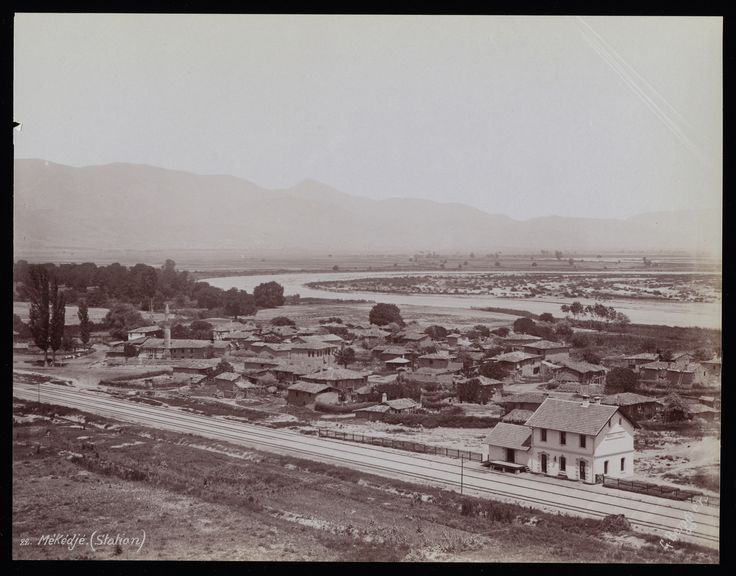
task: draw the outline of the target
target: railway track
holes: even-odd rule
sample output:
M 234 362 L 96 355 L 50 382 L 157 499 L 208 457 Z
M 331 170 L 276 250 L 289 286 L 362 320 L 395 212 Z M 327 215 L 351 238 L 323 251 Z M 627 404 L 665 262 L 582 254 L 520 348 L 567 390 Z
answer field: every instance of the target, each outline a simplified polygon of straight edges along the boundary
M 148 406 L 47 384 L 41 385 L 42 401 L 75 407 L 93 413 L 135 423 L 198 435 L 307 459 L 315 459 L 379 475 L 431 484 L 460 491 L 460 467 L 457 462 L 442 458 L 430 457 L 369 445 L 357 445 L 337 440 L 314 437 L 290 431 L 278 430 L 189 413 L 170 408 Z M 528 479 L 523 480 L 484 471 L 476 474 L 472 468 L 462 472 L 463 494 L 499 499 L 549 511 L 598 518 L 611 514 L 624 514 L 635 529 L 661 536 L 676 529 L 690 514 L 692 534 L 681 534 L 679 539 L 718 549 L 719 514 L 717 509 L 706 506 L 695 512 L 690 503 L 664 503 L 638 500 L 602 492 L 559 486 Z M 16 385 L 13 390 L 16 397 L 33 401 L 37 396 L 37 385 Z

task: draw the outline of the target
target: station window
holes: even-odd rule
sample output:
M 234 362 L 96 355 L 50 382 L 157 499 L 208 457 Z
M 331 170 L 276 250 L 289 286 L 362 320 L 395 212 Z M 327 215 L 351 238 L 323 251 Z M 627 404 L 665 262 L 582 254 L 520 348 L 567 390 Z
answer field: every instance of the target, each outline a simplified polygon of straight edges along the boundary
M 566 432 L 562 431 L 564 432 L 560 432 L 560 444 L 565 445 L 566 443 Z

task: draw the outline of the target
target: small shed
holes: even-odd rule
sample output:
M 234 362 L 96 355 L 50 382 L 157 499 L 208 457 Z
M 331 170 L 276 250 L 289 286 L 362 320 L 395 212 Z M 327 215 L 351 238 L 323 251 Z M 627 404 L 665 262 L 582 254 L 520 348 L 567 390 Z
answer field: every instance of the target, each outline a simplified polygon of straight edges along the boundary
M 486 438 L 484 443 L 487 448 L 487 459 L 491 461 L 497 461 L 528 466 L 529 458 L 529 452 L 531 447 L 532 429 L 526 426 L 502 422 L 499 422 L 491 431 Z

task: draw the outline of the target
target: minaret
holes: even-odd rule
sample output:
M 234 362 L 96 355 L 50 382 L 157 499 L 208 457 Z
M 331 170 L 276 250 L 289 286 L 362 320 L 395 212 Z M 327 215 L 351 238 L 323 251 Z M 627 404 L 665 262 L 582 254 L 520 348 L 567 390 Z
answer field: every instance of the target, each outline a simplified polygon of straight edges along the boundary
M 171 348 L 171 334 L 169 316 L 169 305 L 167 302 L 165 305 L 165 312 L 163 325 L 164 333 L 164 358 L 171 358 L 170 346 Z

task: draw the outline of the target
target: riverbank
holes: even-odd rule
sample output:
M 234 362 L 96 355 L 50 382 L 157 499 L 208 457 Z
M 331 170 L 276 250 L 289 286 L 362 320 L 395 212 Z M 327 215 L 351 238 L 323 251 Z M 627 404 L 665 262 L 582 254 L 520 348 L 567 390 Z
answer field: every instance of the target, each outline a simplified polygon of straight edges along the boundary
M 557 316 L 561 316 L 561 306 L 577 300 L 586 305 L 595 303 L 595 298 L 575 297 L 561 297 L 541 295 L 518 297 L 495 296 L 484 294 L 444 294 L 381 293 L 357 290 L 352 290 L 340 293 L 315 287 L 325 282 L 351 282 L 365 278 L 385 278 L 387 273 L 342 272 L 318 273 L 317 272 L 243 276 L 211 277 L 203 280 L 212 285 L 226 290 L 234 287 L 251 292 L 258 284 L 274 281 L 282 285 L 286 295 L 299 295 L 303 297 L 336 299 L 343 293 L 346 298 L 394 304 L 403 308 L 410 305 L 432 308 L 442 308 L 445 314 L 464 317 L 477 316 L 479 308 L 515 309 L 527 311 L 538 315 L 547 312 Z M 633 299 L 609 299 L 606 304 L 627 315 L 632 323 L 656 325 L 721 329 L 721 300 L 714 302 L 677 302 L 669 300 Z M 423 275 L 447 277 L 458 273 L 423 271 Z M 592 273 L 569 272 L 566 276 L 578 275 L 583 281 L 590 281 Z M 511 272 L 493 273 L 502 276 L 515 274 Z M 388 277 L 406 275 L 406 272 L 398 272 Z M 545 272 L 535 272 L 534 276 L 541 277 Z M 656 277 L 660 273 L 652 272 L 646 274 Z

